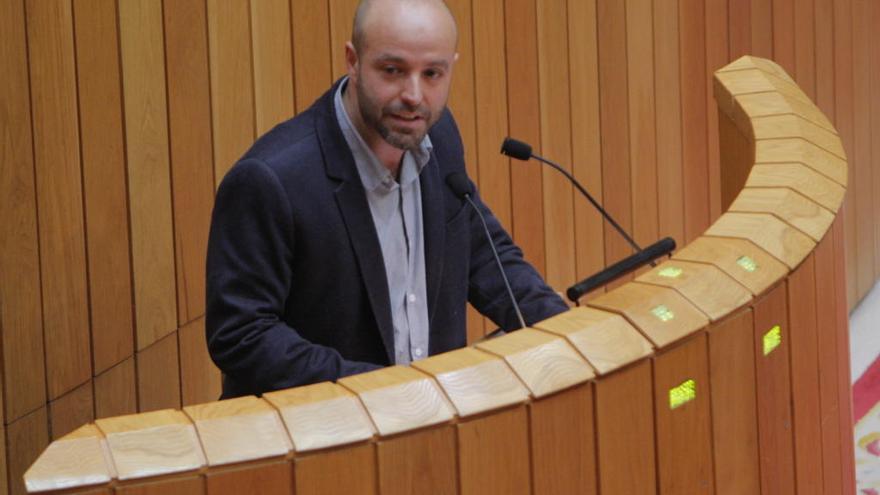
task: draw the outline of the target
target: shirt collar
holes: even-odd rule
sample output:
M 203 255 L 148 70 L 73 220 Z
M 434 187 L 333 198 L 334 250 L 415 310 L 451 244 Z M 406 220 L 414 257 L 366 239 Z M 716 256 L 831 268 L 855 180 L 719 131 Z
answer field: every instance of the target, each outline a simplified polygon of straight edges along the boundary
M 346 76 L 339 86 L 334 97 L 334 102 L 338 123 L 349 147 L 354 157 L 363 186 L 368 190 L 374 190 L 382 186 L 389 189 L 395 184 L 395 180 L 391 173 L 379 160 L 363 139 L 352 122 L 343 103 L 343 93 L 349 81 Z M 416 150 L 409 150 L 404 153 L 401 164 L 400 179 L 400 184 L 406 184 L 415 179 L 429 162 L 433 147 L 430 137 L 426 134 Z M 415 174 L 410 171 L 413 165 Z

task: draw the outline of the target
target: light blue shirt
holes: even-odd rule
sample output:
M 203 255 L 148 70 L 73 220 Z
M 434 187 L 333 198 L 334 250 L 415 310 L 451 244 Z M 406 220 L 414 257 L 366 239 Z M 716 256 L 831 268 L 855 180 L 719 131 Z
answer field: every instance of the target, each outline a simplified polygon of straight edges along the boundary
M 343 102 L 342 95 L 348 83 L 347 79 L 339 87 L 335 96 L 335 106 L 338 122 L 353 156 L 367 199 L 380 244 L 389 291 L 394 336 L 395 364 L 408 364 L 412 361 L 428 357 L 429 324 L 427 304 L 422 206 L 419 174 L 429 161 L 432 148 L 430 138 L 426 135 L 417 150 L 406 151 L 403 155 L 399 173 L 399 182 L 368 147 L 350 120 Z

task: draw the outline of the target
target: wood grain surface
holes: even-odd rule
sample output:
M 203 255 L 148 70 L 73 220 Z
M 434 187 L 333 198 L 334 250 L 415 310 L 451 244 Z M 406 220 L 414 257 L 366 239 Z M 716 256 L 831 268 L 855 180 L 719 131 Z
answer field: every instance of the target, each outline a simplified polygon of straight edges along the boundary
M 843 186 L 847 186 L 848 169 L 846 161 L 810 142 L 797 138 L 782 138 L 784 139 L 760 140 L 755 142 L 755 164 L 797 162 L 805 165 Z
M 376 444 L 378 463 L 378 485 L 380 494 L 406 494 L 419 493 L 429 487 L 433 493 L 444 494 L 458 494 L 458 464 L 456 448 L 456 428 L 447 424 L 439 427 L 429 428 L 387 439 L 381 439 Z
M 722 495 L 736 495 L 744 493 L 760 493 L 760 479 L 758 449 L 758 428 L 756 402 L 755 356 L 753 332 L 753 313 L 751 309 L 745 309 L 712 327 L 708 332 L 709 372 L 711 392 L 713 450 L 715 462 L 714 468 L 717 494 Z
M 109 0 L 78 0 L 73 2 L 81 142 L 83 187 L 90 296 L 90 318 L 92 334 L 93 374 L 97 375 L 132 355 L 134 333 L 131 307 L 132 289 L 128 219 L 128 199 L 126 193 L 126 169 L 120 58 L 116 16 L 116 2 Z
M 135 358 L 131 357 L 94 378 L 95 410 L 96 417 L 107 417 L 131 414 L 137 412 L 137 396 L 135 362 Z
M 750 302 L 752 297 L 748 290 L 715 266 L 704 264 L 675 260 L 661 263 L 655 268 L 638 277 L 636 281 L 675 289 L 701 311 L 707 315 L 712 322 L 717 321 Z
M 430 375 L 436 380 L 460 417 L 464 417 L 501 408 L 528 400 L 529 392 L 510 367 L 500 358 L 473 348 L 463 348 L 411 363 L 413 367 Z
M 836 212 L 843 201 L 845 189 L 841 186 L 804 165 L 796 163 L 779 163 L 775 164 L 756 164 L 753 168 L 746 183 L 746 187 L 788 187 L 809 198 L 832 212 Z
M 701 237 L 675 254 L 673 259 L 713 264 L 746 287 L 755 295 L 759 295 L 778 282 L 789 270 L 783 263 L 761 249 L 751 242 L 744 239 Z M 739 263 L 746 260 L 754 262 L 754 270 L 747 269 L 748 263 Z
M 590 306 L 608 311 L 616 312 L 624 316 L 659 349 L 707 326 L 709 322 L 708 317 L 673 289 L 635 282 L 618 288 L 601 296 L 590 302 Z
M 527 328 L 475 345 L 478 349 L 495 354 L 503 358 L 535 398 L 541 397 L 589 380 L 595 376 L 593 369 L 564 339 L 533 329 Z
M 367 444 L 341 450 L 331 450 L 295 459 L 294 470 L 295 493 L 299 494 L 340 493 L 363 495 L 377 494 L 377 471 L 376 448 L 372 445 Z
M 757 410 L 761 492 L 784 494 L 796 494 L 793 431 L 791 376 L 790 372 L 791 330 L 788 324 L 785 286 L 781 285 L 774 289 L 754 304 L 754 340 L 757 393 Z M 777 348 L 766 352 L 765 335 L 776 326 L 781 330 L 781 338 Z
M 409 367 L 393 366 L 384 369 L 340 379 L 338 383 L 358 395 L 377 430 L 382 435 L 389 435 L 449 421 L 454 417 L 455 411 L 436 382 L 427 375 Z
M 459 466 L 459 482 L 461 495 L 504 494 L 530 494 L 530 470 L 528 426 L 528 414 L 525 406 L 519 406 L 505 411 L 459 423 L 457 427 L 457 443 Z
M 208 466 L 213 467 L 223 465 L 284 456 L 292 450 L 292 443 L 276 409 L 267 402 L 252 396 L 248 396 L 221 401 L 184 407 L 184 411 L 193 423 L 199 438 Z
M 587 307 L 579 307 L 538 323 L 537 328 L 565 337 L 587 360 L 599 375 L 604 375 L 649 355 L 653 352 L 650 342 L 624 318 L 618 314 Z
M 256 493 L 270 495 L 289 495 L 293 493 L 293 466 L 289 461 L 255 466 L 250 466 L 238 469 L 228 469 L 208 472 L 205 477 L 206 494 L 211 495 L 234 495 L 244 493 Z
M 833 222 L 834 214 L 799 193 L 787 188 L 754 188 L 750 187 L 742 190 L 730 206 L 729 211 L 734 212 L 757 213 L 770 213 L 809 236 L 817 242 L 822 238 Z
M 120 2 L 118 8 L 122 66 L 129 204 L 137 349 L 142 350 L 177 329 L 177 305 L 170 176 L 167 97 L 166 92 L 164 31 L 161 5 L 156 3 Z
M 746 239 L 750 241 L 772 255 L 792 269 L 799 265 L 812 250 L 816 243 L 805 234 L 785 223 L 772 215 L 751 213 L 725 213 L 705 233 L 710 236 Z
M 375 428 L 357 397 L 341 386 L 327 382 L 264 394 L 264 399 L 278 409 L 292 440 L 296 453 L 368 440 L 375 434 Z
M 93 436 L 78 438 L 64 439 L 52 443 L 41 455 L 39 459 L 25 474 L 24 479 L 27 489 L 32 492 L 41 491 L 58 490 L 73 486 L 79 487 L 109 483 L 115 473 L 113 466 L 107 462 L 101 436 Z
M 712 394 L 709 378 L 708 349 L 706 333 L 701 333 L 676 346 L 662 351 L 654 359 L 654 399 L 659 487 L 659 494 L 711 494 L 716 492 L 713 469 L 711 400 Z M 673 389 L 684 386 L 687 382 L 691 382 L 694 395 L 688 402 L 672 404 Z
M 594 392 L 591 384 L 584 384 L 532 402 L 529 406 L 532 493 L 538 495 L 564 493 L 575 493 L 588 495 L 597 493 L 598 485 L 594 415 Z

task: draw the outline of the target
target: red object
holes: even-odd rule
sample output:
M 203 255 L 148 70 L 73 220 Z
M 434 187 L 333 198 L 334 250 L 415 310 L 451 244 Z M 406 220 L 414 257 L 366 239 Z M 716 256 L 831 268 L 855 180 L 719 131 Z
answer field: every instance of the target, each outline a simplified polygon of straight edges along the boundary
M 880 399 L 880 358 L 877 358 L 853 385 L 853 412 L 854 420 L 858 421 L 862 419 Z

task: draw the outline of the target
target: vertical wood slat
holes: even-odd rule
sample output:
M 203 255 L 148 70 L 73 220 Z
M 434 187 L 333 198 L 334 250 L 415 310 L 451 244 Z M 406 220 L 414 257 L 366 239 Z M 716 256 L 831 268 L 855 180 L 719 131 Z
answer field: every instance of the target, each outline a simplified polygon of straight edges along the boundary
M 507 92 L 506 83 L 504 5 L 503 0 L 483 0 L 472 3 L 472 18 L 480 20 L 480 28 L 473 31 L 474 71 L 474 90 L 476 106 L 475 120 L 477 133 L 476 156 L 481 197 L 505 227 L 511 224 L 511 207 L 510 174 L 511 160 L 498 152 L 502 140 L 508 135 Z
M 850 184 L 843 207 L 846 236 L 846 263 L 847 299 L 851 306 L 857 299 L 857 263 L 856 232 L 855 185 L 858 180 L 857 169 L 852 155 L 854 136 L 854 106 L 853 95 L 854 89 L 853 70 L 852 19 L 852 0 L 837 0 L 833 2 L 833 31 L 834 63 L 833 70 L 835 86 L 835 118 L 833 122 L 844 147 L 848 152 L 849 174 L 848 183 Z
M 376 448 L 372 445 L 366 444 L 356 447 L 350 447 L 344 450 L 333 450 L 302 457 L 297 457 L 294 462 L 294 471 L 295 493 L 299 494 L 320 493 L 331 493 L 336 492 L 357 495 L 372 495 L 377 493 L 377 487 Z
M 834 233 L 830 230 L 814 251 L 815 265 L 816 299 L 824 303 L 817 305 L 812 313 L 816 319 L 816 325 L 819 329 L 817 346 L 819 350 L 818 361 L 820 372 L 819 390 L 821 430 L 821 447 L 824 493 L 832 493 L 841 487 L 841 450 L 843 445 L 852 445 L 851 440 L 840 437 L 840 431 L 837 419 L 841 409 L 838 402 L 837 382 L 838 356 L 838 332 L 836 320 L 837 315 L 835 287 Z
M 540 133 L 539 75 L 534 69 L 538 63 L 537 32 L 534 25 L 536 0 L 506 0 L 504 10 L 507 68 L 506 75 L 508 128 L 511 137 L 530 143 L 536 149 L 540 149 Z M 542 186 L 542 168 L 537 164 L 523 164 L 511 163 L 511 198 L 519 198 L 511 203 L 512 224 L 507 224 L 515 241 L 522 249 L 525 257 L 541 274 L 545 273 L 545 258 Z M 460 79 L 462 74 L 457 71 L 455 78 Z M 579 1 L 578 5 L 591 3 Z M 463 123 L 458 119 L 459 128 Z
M 724 66 L 731 60 L 728 55 L 729 51 L 728 19 L 729 5 L 728 0 L 707 0 L 705 9 L 706 25 L 705 39 L 706 51 L 706 70 L 704 78 L 706 85 L 707 133 L 707 157 L 709 193 L 709 221 L 713 222 L 722 214 L 721 189 L 721 169 L 720 146 L 718 126 L 718 107 L 714 100 L 713 87 L 713 75 L 716 70 Z
M 255 136 L 255 115 L 249 2 L 245 0 L 207 0 L 207 20 L 208 30 L 214 150 L 214 172 L 215 184 L 219 184 L 225 174 L 251 145 Z M 310 4 L 314 2 L 296 2 L 295 6 L 302 3 Z M 307 59 L 300 62 L 308 63 Z
M 630 161 L 632 226 L 631 234 L 639 245 L 649 245 L 658 238 L 658 217 L 656 213 L 656 206 L 658 202 L 657 179 L 656 112 L 655 106 L 653 12 L 651 0 L 626 0 L 626 47 L 629 137 Z
M 654 1 L 654 37 L 655 73 L 656 111 L 668 125 L 656 125 L 658 184 L 658 233 L 660 237 L 671 236 L 681 245 L 685 241 L 682 164 L 680 71 L 680 67 L 678 2 Z
M 458 47 L 459 59 L 454 65 L 453 76 L 448 105 L 456 119 L 465 149 L 465 163 L 469 177 L 480 187 L 477 158 L 477 137 L 476 124 L 474 48 L 472 21 L 472 0 L 449 0 L 448 5 L 458 23 L 459 33 Z M 472 343 L 484 335 L 489 324 L 471 305 L 467 306 L 467 322 L 468 342 Z
M 626 15 L 624 2 L 601 2 L 597 3 L 599 82 L 603 196 L 602 200 L 605 208 L 627 232 L 631 230 L 631 192 L 627 66 L 620 61 L 626 60 Z M 631 253 L 631 247 L 606 222 L 605 227 L 605 264 L 614 263 Z
M 530 474 L 528 427 L 527 410 L 523 405 L 504 412 L 496 412 L 490 415 L 456 424 L 458 435 L 458 456 L 461 495 L 505 494 L 529 494 L 531 485 Z
M 600 91 L 598 73 L 598 54 L 597 9 L 595 1 L 568 0 L 568 32 L 572 151 L 572 161 L 573 175 L 590 190 L 595 198 L 603 198 L 600 116 Z M 585 204 L 584 198 L 576 196 L 573 200 L 576 254 L 576 279 L 581 279 L 602 269 L 605 265 L 604 220 L 598 212 Z M 519 221 L 519 217 L 514 215 L 515 223 Z
M 711 386 L 709 380 L 708 348 L 706 334 L 701 334 L 677 346 L 659 353 L 654 360 L 654 386 L 657 460 L 660 494 L 715 494 L 715 485 L 713 467 L 711 408 Z M 688 402 L 673 407 L 671 403 L 672 389 L 681 386 L 689 380 L 693 380 L 696 396 Z
M 650 361 L 644 361 L 625 370 L 616 371 L 613 375 L 601 378 L 595 383 L 597 456 L 599 460 L 599 493 L 655 493 L 657 483 L 656 479 L 653 413 L 653 396 Z
M 132 354 L 134 345 L 132 311 L 130 248 L 125 161 L 125 142 L 122 107 L 121 71 L 119 61 L 119 43 L 116 18 L 116 2 L 112 0 L 76 0 L 73 4 L 74 9 L 77 68 L 86 226 L 94 374 L 98 375 Z
M 125 116 L 133 275 L 137 350 L 145 348 L 177 327 L 176 294 L 168 140 L 163 18 L 160 4 L 147 2 L 119 2 L 119 13 Z
M 158 482 L 141 484 L 135 484 L 119 486 L 115 489 L 115 493 L 123 495 L 197 495 L 205 493 L 204 478 L 196 477 L 187 477 L 185 478 L 176 478 Z
M 871 97 L 869 114 L 871 114 L 871 133 L 872 151 L 871 168 L 873 172 L 873 209 L 871 214 L 876 221 L 880 216 L 880 35 L 872 31 L 873 41 L 870 45 L 870 61 Z M 874 226 L 874 265 L 875 269 L 874 280 L 880 278 L 880 227 L 875 220 Z M 871 25 L 876 26 L 880 25 L 880 3 L 870 2 Z
M 293 65 L 291 39 L 290 6 L 288 0 L 261 0 L 251 2 L 253 59 L 254 108 L 256 115 L 256 136 L 262 135 L 278 124 L 292 117 L 294 113 Z
M 136 358 L 137 366 L 137 383 L 139 412 L 143 412 L 169 408 L 179 408 L 181 404 L 181 394 L 177 332 L 173 332 L 144 350 L 139 351 Z
M 816 89 L 817 74 L 816 69 L 816 30 L 815 5 L 814 0 L 795 0 L 794 7 L 794 28 L 795 32 L 794 47 L 795 52 L 794 67 L 794 72 L 790 74 L 797 82 L 800 87 L 814 102 L 817 98 Z
M 538 0 L 536 4 L 537 14 L 539 94 L 541 138 L 541 153 L 554 159 L 570 172 L 571 156 L 569 83 L 567 78 L 568 56 L 568 41 L 566 25 L 566 3 L 561 0 Z M 554 287 L 562 287 L 574 278 L 575 270 L 574 263 L 575 255 L 573 233 L 572 188 L 569 182 L 556 171 L 543 167 L 542 176 L 544 223 L 545 265 L 547 282 Z
M 46 343 L 46 369 L 49 399 L 54 399 L 88 380 L 91 375 L 91 363 L 89 331 L 84 228 L 81 176 L 72 9 L 70 3 L 30 1 L 26 5 L 31 85 L 34 154 L 39 232 L 44 339 Z
M 762 492 L 783 495 L 792 495 L 796 494 L 792 429 L 790 365 L 791 331 L 787 319 L 787 304 L 784 284 L 773 289 L 754 305 L 754 342 L 756 369 L 759 452 Z M 778 325 L 782 336 L 778 346 L 765 352 L 765 336 Z
M 816 95 L 815 103 L 831 122 L 836 122 L 835 115 L 834 37 L 833 28 L 833 0 L 814 0 L 815 28 Z
M 138 410 L 135 365 L 135 357 L 129 357 L 128 359 L 99 375 L 94 379 L 95 399 L 94 405 L 96 418 L 102 418 L 136 413 Z
M 0 413 L 5 425 L 46 404 L 46 381 L 41 304 L 40 267 L 31 115 L 26 22 L 23 2 L 1 2 L 0 7 L 0 31 L 3 35 L 0 45 L 0 69 L 5 75 L 0 81 L 0 130 L 0 218 L 13 220 L 0 222 L 0 301 L 4 302 L 0 315 L 0 337 L 2 341 L 4 408 Z
M 819 306 L 816 291 L 815 257 L 811 256 L 796 270 L 790 275 L 787 283 L 791 350 L 791 366 L 795 469 L 798 495 L 817 494 L 823 493 L 822 463 L 822 451 L 816 448 L 821 445 L 822 435 L 821 429 L 820 378 L 821 363 L 818 350 L 819 330 L 816 312 Z M 830 327 L 822 328 L 826 333 Z
M 391 495 L 417 493 L 427 487 L 431 487 L 431 492 L 439 494 L 457 494 L 458 479 L 457 470 L 455 429 L 451 426 L 441 426 L 411 433 L 394 438 L 377 440 L 376 449 L 379 493 Z
M 55 440 L 88 423 L 95 419 L 94 406 L 93 383 L 89 381 L 50 403 L 48 408 L 51 440 Z
M 773 59 L 781 66 L 792 76 L 796 74 L 795 53 L 794 0 L 773 0 L 772 5 Z
M 345 43 L 350 41 L 352 31 L 354 14 L 359 0 L 329 0 L 330 51 L 331 55 L 332 78 L 335 80 L 345 74 L 347 65 L 344 53 Z
M 8 450 L 6 454 L 8 463 L 9 493 L 13 495 L 22 495 L 26 493 L 23 478 L 24 473 L 33 461 L 49 444 L 49 437 L 47 407 L 44 406 L 6 425 L 6 435 Z
M 704 79 L 706 72 L 706 54 L 704 45 L 706 37 L 705 24 L 705 7 L 702 2 L 694 2 L 683 0 L 679 2 L 679 18 L 682 128 L 682 148 L 685 237 L 681 243 L 688 242 L 701 234 L 709 225 L 709 183 L 708 170 L 705 166 L 708 156 L 706 132 L 707 123 L 706 86 Z
M 294 83 L 296 102 L 296 112 L 301 112 L 308 108 L 318 97 L 326 91 L 332 79 L 332 53 L 330 49 L 329 14 L 327 1 L 307 1 L 291 0 L 291 10 L 294 68 Z M 226 72 L 218 72 L 218 75 Z M 214 64 L 212 59 L 212 70 Z
M 240 469 L 233 468 L 217 472 L 208 473 L 205 477 L 205 486 L 207 495 L 236 495 L 244 493 L 254 493 L 270 495 L 291 495 L 293 491 L 293 473 L 292 464 L 287 462 L 276 462 L 276 463 L 255 467 Z
M 205 313 L 205 256 L 215 182 L 213 162 L 210 78 L 208 60 L 206 4 L 202 2 L 165 2 L 164 7 L 165 44 L 168 96 L 168 116 L 175 236 L 177 301 L 178 307 L 178 325 L 182 325 Z
M 871 44 L 879 42 L 872 39 L 872 33 L 879 27 L 871 24 L 870 6 L 871 0 L 853 0 L 852 21 L 852 48 L 853 74 L 854 132 L 852 146 L 848 151 L 850 170 L 856 169 L 854 175 L 856 179 L 849 182 L 848 195 L 854 195 L 854 216 L 856 220 L 856 236 L 846 238 L 848 242 L 856 245 L 857 266 L 856 275 L 857 300 L 861 300 L 874 284 L 875 280 L 874 252 L 874 230 L 878 221 L 873 215 L 873 173 L 871 165 L 871 116 L 869 111 L 871 94 L 869 61 Z
M 598 489 L 595 448 L 594 401 L 592 384 L 585 384 L 533 402 L 529 405 L 530 435 L 533 493 L 537 495 L 567 493 L 575 493 L 585 495 L 596 494 Z
M 750 19 L 751 35 L 751 49 L 749 54 L 765 58 L 773 59 L 773 5 L 772 1 L 762 0 L 750 0 L 751 3 L 749 11 L 751 15 Z
M 833 224 L 834 254 L 834 267 L 835 309 L 837 341 L 837 362 L 838 368 L 836 389 L 838 394 L 838 404 L 840 408 L 837 418 L 839 423 L 841 444 L 841 458 L 842 493 L 855 493 L 855 466 L 853 442 L 854 436 L 854 425 L 852 409 L 852 393 L 849 354 L 848 301 L 846 297 L 844 278 L 846 271 L 844 264 L 844 223 L 842 218 L 838 217 Z
M 183 357 L 180 362 L 181 397 L 183 405 L 197 404 L 217 400 L 221 392 L 221 372 L 214 364 L 208 354 L 205 331 L 205 318 L 201 317 L 180 328 L 178 332 L 179 342 L 179 354 Z
M 760 477 L 759 473 L 755 367 L 755 357 L 752 332 L 753 326 L 753 314 L 751 309 L 747 309 L 714 326 L 709 331 L 709 372 L 712 392 L 713 446 L 714 450 L 716 487 L 718 495 L 737 495 L 747 493 L 760 493 Z

